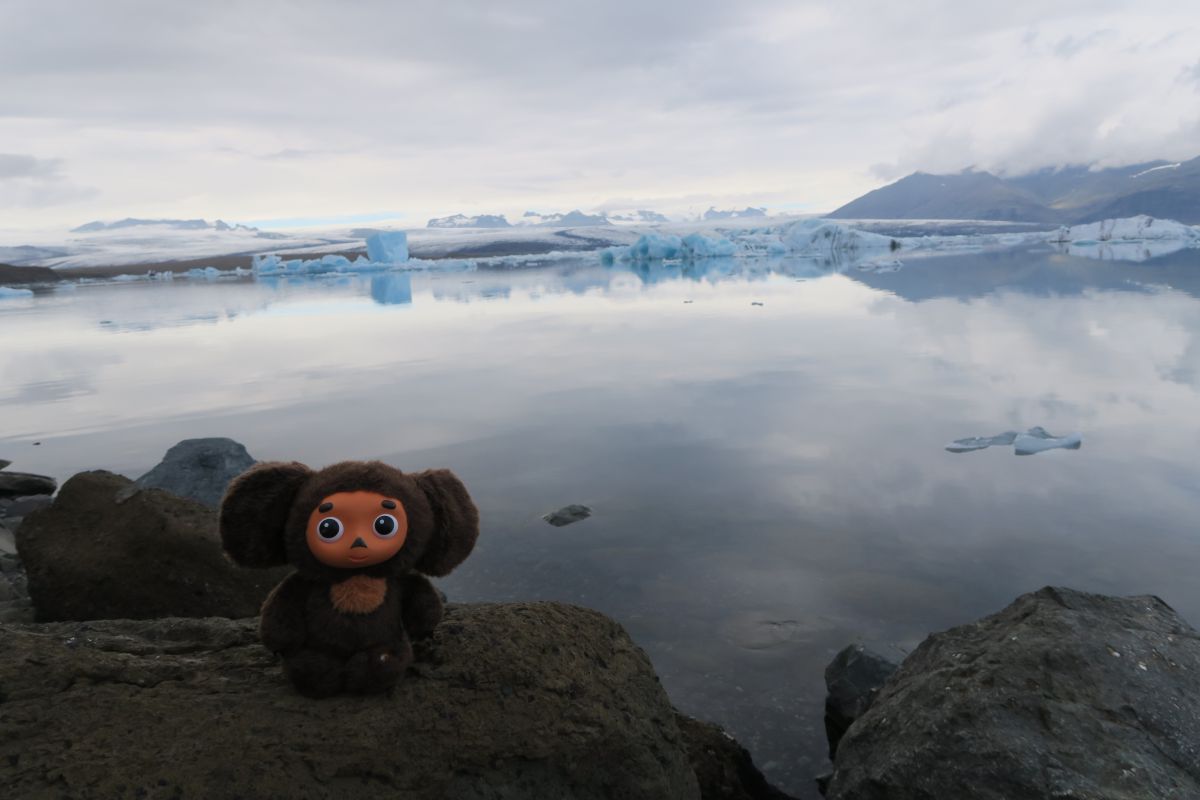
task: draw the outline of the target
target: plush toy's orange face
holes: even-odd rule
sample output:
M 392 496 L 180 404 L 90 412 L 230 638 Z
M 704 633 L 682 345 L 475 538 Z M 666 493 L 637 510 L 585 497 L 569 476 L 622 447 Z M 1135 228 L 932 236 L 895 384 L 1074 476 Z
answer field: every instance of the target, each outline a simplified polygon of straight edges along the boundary
M 402 504 L 396 499 L 372 492 L 356 491 L 335 493 L 325 497 L 309 517 L 306 533 L 308 547 L 315 557 L 324 564 L 339 568 L 359 568 L 378 564 L 394 556 L 404 544 L 408 529 L 408 520 Z

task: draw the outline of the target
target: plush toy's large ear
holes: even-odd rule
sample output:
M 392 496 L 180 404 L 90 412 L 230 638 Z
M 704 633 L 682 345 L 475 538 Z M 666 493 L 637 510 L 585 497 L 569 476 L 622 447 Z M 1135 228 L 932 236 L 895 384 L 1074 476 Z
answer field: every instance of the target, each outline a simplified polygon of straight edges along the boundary
M 434 533 L 421 557 L 415 565 L 416 570 L 427 575 L 438 577 L 446 575 L 465 559 L 473 549 L 479 532 L 479 521 L 478 512 L 464 485 L 451 471 L 444 469 L 434 469 L 412 475 L 427 497 L 434 514 Z
M 221 503 L 219 515 L 219 530 L 224 550 L 238 564 L 250 567 L 278 566 L 287 563 L 284 535 L 285 527 L 293 501 L 298 490 L 313 473 L 307 466 L 296 462 L 269 462 L 256 465 L 240 475 L 231 482 Z

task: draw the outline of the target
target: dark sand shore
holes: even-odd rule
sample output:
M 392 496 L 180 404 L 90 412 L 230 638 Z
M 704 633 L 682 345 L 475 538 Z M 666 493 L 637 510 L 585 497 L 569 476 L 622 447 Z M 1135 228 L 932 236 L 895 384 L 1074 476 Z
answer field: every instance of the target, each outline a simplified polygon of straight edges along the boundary
M 165 272 L 182 273 L 195 268 L 214 267 L 221 270 L 250 269 L 254 254 L 236 254 L 195 259 L 139 263 L 135 264 L 61 268 L 53 269 L 47 267 L 0 265 L 0 285 L 54 282 L 61 280 L 77 280 L 81 278 L 111 278 L 121 274 L 138 275 Z M 340 255 L 352 259 L 365 254 L 365 249 L 295 254 L 279 254 L 282 259 L 300 258 L 318 259 L 326 255 Z

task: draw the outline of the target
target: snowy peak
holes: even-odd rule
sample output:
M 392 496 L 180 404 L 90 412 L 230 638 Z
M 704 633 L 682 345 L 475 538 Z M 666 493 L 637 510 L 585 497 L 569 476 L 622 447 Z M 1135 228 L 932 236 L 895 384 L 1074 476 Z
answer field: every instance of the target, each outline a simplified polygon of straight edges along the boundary
M 668 217 L 655 211 L 647 209 L 637 209 L 629 212 L 611 213 L 607 216 L 611 222 L 642 224 L 648 224 L 665 223 L 671 221 Z
M 218 220 L 212 224 L 203 219 L 192 219 L 188 220 L 174 219 L 150 219 L 126 218 L 113 222 L 93 221 L 71 229 L 71 233 L 92 233 L 142 227 L 153 227 L 159 229 L 184 230 L 203 230 L 208 229 L 220 231 L 240 230 L 257 231 L 257 228 L 241 225 L 230 225 L 222 220 Z
M 512 226 L 503 215 L 478 215 L 469 217 L 461 214 L 456 214 L 451 216 L 430 219 L 427 223 L 427 228 L 507 228 Z
M 702 220 L 716 220 L 750 218 L 758 218 L 767 216 L 765 208 L 748 207 L 741 210 L 718 210 L 711 206 L 702 216 Z
M 605 214 L 589 215 L 577 209 L 564 214 L 559 213 L 543 214 L 532 211 L 526 211 L 517 225 L 527 225 L 563 227 L 577 227 L 603 225 L 612 224 Z

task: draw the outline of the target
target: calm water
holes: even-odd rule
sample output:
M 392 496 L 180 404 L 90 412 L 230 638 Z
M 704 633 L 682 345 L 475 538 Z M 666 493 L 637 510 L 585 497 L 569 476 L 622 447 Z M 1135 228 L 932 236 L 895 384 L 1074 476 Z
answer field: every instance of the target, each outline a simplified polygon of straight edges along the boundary
M 226 281 L 96 285 L 0 303 L 0 454 L 20 469 L 58 476 L 96 467 L 139 476 L 180 438 L 231 435 L 260 459 L 295 459 L 318 465 L 346 458 L 381 458 L 408 470 L 447 465 L 462 475 L 481 509 L 485 530 L 475 554 L 442 585 L 454 601 L 550 598 L 593 606 L 618 618 L 652 657 L 674 702 L 686 712 L 723 723 L 748 747 L 773 781 L 805 797 L 824 762 L 822 669 L 840 647 L 859 640 L 898 659 L 931 631 L 997 610 L 1018 594 L 1050 583 L 1109 593 L 1154 593 L 1200 623 L 1200 554 L 1196 522 L 1200 505 L 1200 251 L 1135 264 L 1089 261 L 1045 253 L 1020 252 L 910 260 L 898 272 L 836 271 L 802 262 L 706 264 L 704 270 L 603 268 L 590 261 L 552 263 L 520 270 L 370 276 L 285 282 Z M 1016 458 L 1009 447 L 956 455 L 942 449 L 952 439 L 1035 426 L 1084 434 L 1084 448 Z M 566 528 L 550 528 L 538 516 L 570 502 L 591 505 L 594 517 Z

